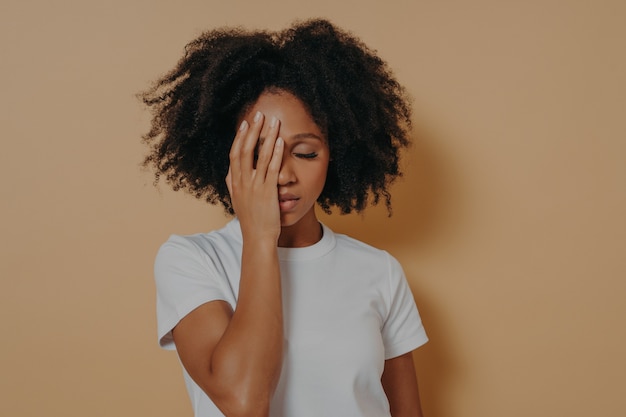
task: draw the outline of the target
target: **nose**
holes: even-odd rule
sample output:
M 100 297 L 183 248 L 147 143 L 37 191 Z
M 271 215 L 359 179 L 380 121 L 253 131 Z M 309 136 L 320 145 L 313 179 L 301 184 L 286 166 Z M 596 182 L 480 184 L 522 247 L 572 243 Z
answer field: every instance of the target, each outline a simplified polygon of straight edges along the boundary
M 278 185 L 283 186 L 287 185 L 296 181 L 296 175 L 289 157 L 289 155 L 283 155 L 283 159 L 281 165 L 278 177 Z

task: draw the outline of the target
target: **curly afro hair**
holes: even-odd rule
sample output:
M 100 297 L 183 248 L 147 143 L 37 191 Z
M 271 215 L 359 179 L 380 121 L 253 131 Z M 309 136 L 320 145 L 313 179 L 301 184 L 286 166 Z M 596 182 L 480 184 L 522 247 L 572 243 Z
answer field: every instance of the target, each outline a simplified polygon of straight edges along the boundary
M 399 167 L 399 153 L 409 142 L 411 108 L 405 90 L 396 80 L 385 62 L 358 39 L 325 20 L 308 20 L 278 32 L 219 29 L 206 32 L 186 46 L 185 54 L 176 67 L 139 96 L 153 113 L 151 128 L 143 140 L 151 147 L 143 165 L 155 169 L 155 184 L 163 175 L 174 190 L 184 189 L 212 204 L 221 203 L 228 213 L 234 214 L 225 180 L 229 166 L 229 153 L 239 119 L 264 91 L 283 90 L 300 99 L 327 138 L 331 157 L 325 186 L 317 202 L 327 214 L 336 205 L 342 214 L 363 210 L 368 203 L 377 204 L 382 196 L 391 215 L 389 184 L 401 174 Z

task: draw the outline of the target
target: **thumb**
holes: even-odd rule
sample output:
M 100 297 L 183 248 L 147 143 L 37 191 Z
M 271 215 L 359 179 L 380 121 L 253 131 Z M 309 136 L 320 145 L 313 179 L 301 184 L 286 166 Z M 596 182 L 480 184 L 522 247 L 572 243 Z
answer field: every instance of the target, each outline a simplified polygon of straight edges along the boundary
M 232 181 L 231 170 L 230 165 L 228 171 L 226 178 L 225 177 L 225 181 L 229 192 L 232 198 Z

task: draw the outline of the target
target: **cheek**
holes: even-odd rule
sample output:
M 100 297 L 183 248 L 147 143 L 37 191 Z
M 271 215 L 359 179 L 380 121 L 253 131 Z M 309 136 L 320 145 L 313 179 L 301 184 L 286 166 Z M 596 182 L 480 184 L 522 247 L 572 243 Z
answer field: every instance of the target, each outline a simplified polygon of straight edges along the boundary
M 307 184 L 306 188 L 308 188 L 312 194 L 317 194 L 321 193 L 326 181 L 326 168 L 319 166 L 314 167 L 309 166 L 304 170 L 300 174 L 300 179 L 304 181 L 302 182 Z
M 325 165 L 318 167 L 318 169 L 316 173 L 316 183 L 318 187 L 320 192 L 321 192 L 321 190 L 324 186 L 327 178 L 327 174 L 328 168 L 327 164 L 323 164 Z

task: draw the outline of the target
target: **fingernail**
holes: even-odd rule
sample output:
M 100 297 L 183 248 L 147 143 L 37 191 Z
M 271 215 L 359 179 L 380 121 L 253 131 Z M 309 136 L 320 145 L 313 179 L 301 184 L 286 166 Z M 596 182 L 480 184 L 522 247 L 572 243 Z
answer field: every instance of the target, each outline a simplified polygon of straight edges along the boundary
M 257 111 L 254 117 L 254 121 L 257 122 L 260 120 L 262 115 L 260 111 Z
M 241 124 L 240 125 L 239 130 L 242 131 L 246 129 L 247 125 L 247 121 L 243 120 Z
M 274 116 L 273 116 L 270 123 L 270 127 L 275 127 L 275 126 L 277 122 L 277 118 Z

